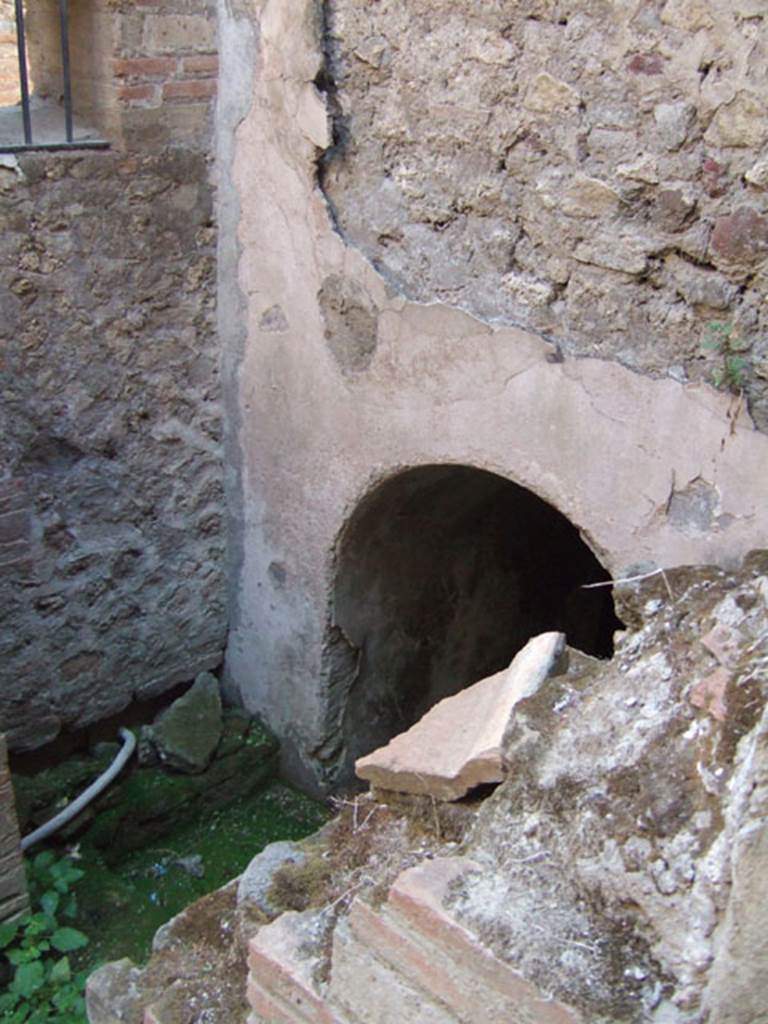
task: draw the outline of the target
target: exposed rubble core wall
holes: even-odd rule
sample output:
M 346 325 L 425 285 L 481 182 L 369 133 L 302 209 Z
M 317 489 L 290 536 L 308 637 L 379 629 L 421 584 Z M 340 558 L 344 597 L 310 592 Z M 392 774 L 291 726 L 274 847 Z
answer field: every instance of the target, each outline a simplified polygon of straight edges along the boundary
M 251 6 L 221 4 L 222 39 L 248 24 L 253 86 L 245 97 L 241 77 L 224 69 L 220 87 L 238 111 L 231 177 L 221 197 L 237 215 L 238 277 L 220 278 L 220 305 L 235 314 L 221 332 L 232 370 L 227 383 L 233 460 L 240 468 L 232 491 L 238 513 L 233 526 L 232 627 L 228 656 L 228 683 L 285 738 L 295 776 L 328 784 L 347 756 L 338 741 L 339 691 L 355 672 L 354 652 L 340 646 L 334 591 L 342 535 L 359 504 L 379 485 L 414 466 L 449 464 L 489 470 L 528 490 L 567 517 L 605 568 L 614 576 L 680 563 L 733 564 L 765 535 L 768 440 L 753 424 L 739 396 L 705 383 L 637 372 L 682 364 L 676 341 L 654 368 L 643 354 L 663 351 L 637 310 L 654 306 L 657 258 L 649 251 L 628 268 L 595 265 L 570 251 L 605 237 L 605 253 L 634 252 L 634 239 L 661 238 L 620 190 L 651 187 L 617 174 L 604 184 L 591 163 L 555 182 L 564 165 L 544 156 L 520 200 L 552 242 L 528 245 L 515 213 L 512 234 L 520 244 L 518 278 L 540 282 L 524 261 L 554 245 L 577 295 L 590 288 L 609 289 L 611 301 L 589 298 L 590 331 L 565 330 L 564 297 L 556 298 L 545 325 L 526 307 L 456 309 L 470 292 L 487 296 L 500 288 L 499 267 L 465 283 L 464 299 L 438 290 L 473 263 L 441 249 L 442 212 L 421 249 L 404 243 L 400 254 L 414 260 L 398 275 L 353 224 L 369 218 L 357 197 L 378 192 L 384 154 L 354 162 L 390 117 L 399 122 L 423 112 L 414 134 L 424 137 L 433 87 L 425 78 L 408 94 L 379 92 L 375 124 L 361 75 L 377 76 L 374 48 L 354 58 L 379 21 L 416 60 L 442 67 L 447 46 L 476 47 L 475 16 L 466 6 L 434 4 L 431 35 L 420 3 L 401 10 L 393 4 L 355 5 L 321 5 L 260 0 Z M 509 43 L 495 15 L 487 15 L 487 47 L 469 62 L 478 76 L 466 96 L 500 116 L 541 119 L 543 134 L 582 123 L 581 99 L 568 117 L 558 112 L 573 87 L 553 80 L 572 73 L 557 43 L 566 29 L 545 5 L 525 18 L 516 4 Z M 747 314 L 761 281 L 763 202 L 755 143 L 725 145 L 728 130 L 764 131 L 757 98 L 743 118 L 724 112 L 704 132 L 732 163 L 734 208 L 717 207 L 718 239 L 746 217 L 756 243 L 739 248 L 739 270 L 714 269 L 670 251 L 670 261 L 692 279 L 721 282 L 725 308 L 707 300 L 701 324 Z M 678 99 L 655 91 L 658 76 L 631 69 L 593 104 L 635 116 L 646 88 L 664 126 Z M 452 191 L 470 184 L 467 153 L 453 140 L 442 177 L 425 165 L 407 179 Z M 589 33 L 602 7 L 585 7 L 568 21 L 586 65 L 612 43 L 614 28 L 592 44 Z M 666 4 L 659 25 L 674 69 L 689 30 L 669 23 L 689 16 L 694 4 Z M 520 96 L 539 97 L 522 110 L 519 102 L 496 103 L 483 90 L 499 59 Z M 681 175 L 687 137 L 653 152 L 664 187 Z M 456 121 L 458 136 L 475 131 L 475 114 L 453 101 L 443 111 L 435 98 L 435 116 Z M 746 45 L 759 20 L 740 5 L 735 38 L 722 46 L 723 75 L 729 47 Z M 727 325 L 717 334 L 719 370 L 735 372 L 736 336 Z M 507 65 L 527 31 L 539 42 L 519 79 Z M 510 188 L 527 145 L 521 138 L 501 176 Z M 460 77 L 458 58 L 433 89 L 438 98 Z M 400 211 L 404 239 L 422 215 L 403 201 Z M 746 55 L 738 66 L 740 96 L 752 74 Z M 670 320 L 690 306 L 665 293 Z M 680 252 L 688 222 L 668 234 Z M 703 29 L 689 32 L 705 48 L 716 43 Z M 692 112 L 690 146 L 705 127 Z M 519 319 L 550 337 L 497 321 Z M 601 125 L 605 145 L 624 129 Z M 556 212 L 557 201 L 567 193 L 570 213 Z M 757 344 L 742 356 L 757 367 Z M 698 349 L 699 327 L 685 337 Z M 627 54 L 638 45 L 627 27 Z M 661 127 L 647 141 L 660 146 Z
M 531 0 L 477 4 L 469 0 L 390 0 L 362 5 L 353 0 L 327 0 L 325 85 L 330 89 L 336 145 L 323 157 L 321 181 L 342 234 L 366 254 L 396 288 L 411 298 L 456 305 L 484 319 L 518 323 L 544 333 L 569 353 L 610 358 L 644 372 L 745 388 L 758 426 L 768 430 L 768 163 L 764 155 L 768 131 L 768 11 L 757 0 L 662 0 L 639 2 Z
M 11 749 L 40 746 L 64 728 L 77 728 L 121 710 L 134 698 L 152 695 L 219 663 L 225 637 L 221 416 L 215 324 L 215 230 L 209 162 L 215 21 L 204 0 L 199 3 L 111 5 L 120 40 L 111 56 L 121 132 L 108 152 L 30 153 L 4 157 L 0 168 L 3 392 L 0 434 L 0 717 Z M 163 84 L 160 78 L 180 76 L 186 65 L 187 81 Z

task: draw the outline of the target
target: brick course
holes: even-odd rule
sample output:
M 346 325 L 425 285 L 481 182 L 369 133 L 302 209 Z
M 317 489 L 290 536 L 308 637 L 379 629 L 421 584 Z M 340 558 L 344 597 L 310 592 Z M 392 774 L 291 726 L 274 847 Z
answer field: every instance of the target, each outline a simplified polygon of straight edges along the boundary
M 0 922 L 8 919 L 25 910 L 28 905 L 18 826 L 13 791 L 8 767 L 5 737 L 0 733 Z

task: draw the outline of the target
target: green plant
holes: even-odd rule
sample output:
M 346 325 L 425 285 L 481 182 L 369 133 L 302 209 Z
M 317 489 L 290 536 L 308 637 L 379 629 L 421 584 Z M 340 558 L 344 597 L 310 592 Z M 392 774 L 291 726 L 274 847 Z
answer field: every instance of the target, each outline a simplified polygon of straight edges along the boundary
M 748 366 L 748 359 L 744 354 L 751 348 L 751 341 L 742 337 L 734 325 L 726 322 L 711 321 L 706 324 L 700 350 L 702 355 L 712 352 L 719 356 L 719 365 L 712 368 L 711 381 L 716 388 L 729 391 L 737 395 L 742 391 L 746 382 Z
M 87 945 L 88 939 L 81 931 L 60 922 L 76 915 L 77 901 L 71 886 L 84 875 L 68 858 L 56 859 L 53 853 L 45 851 L 26 864 L 32 911 L 12 921 L 0 924 L 0 949 L 12 976 L 5 992 L 0 995 L 0 1024 L 86 1024 L 85 1005 L 83 995 L 86 971 L 74 971 L 68 954 Z

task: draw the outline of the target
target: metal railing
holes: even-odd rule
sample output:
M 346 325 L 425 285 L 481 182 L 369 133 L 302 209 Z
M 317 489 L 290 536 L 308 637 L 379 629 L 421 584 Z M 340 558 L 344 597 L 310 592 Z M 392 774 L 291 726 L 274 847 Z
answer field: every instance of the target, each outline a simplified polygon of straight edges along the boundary
M 34 142 L 26 42 L 24 0 L 15 0 L 16 30 L 24 142 L 11 144 L 0 143 L 0 150 L 7 152 L 35 149 L 53 150 L 71 148 L 108 148 L 109 142 L 102 139 L 75 139 L 74 134 L 69 33 L 69 19 L 68 0 L 58 0 L 64 111 L 64 138 L 56 141 Z

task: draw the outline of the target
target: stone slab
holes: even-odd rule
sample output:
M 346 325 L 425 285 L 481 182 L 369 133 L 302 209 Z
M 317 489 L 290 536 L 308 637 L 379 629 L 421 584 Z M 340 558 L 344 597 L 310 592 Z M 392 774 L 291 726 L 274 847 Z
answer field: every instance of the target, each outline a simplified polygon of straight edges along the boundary
M 521 700 L 535 693 L 547 677 L 558 670 L 565 648 L 564 633 L 548 632 L 532 638 L 516 656 L 508 668 L 469 687 L 437 704 L 414 726 L 371 754 L 356 760 L 356 774 L 379 788 L 411 793 L 431 795 L 442 800 L 457 800 L 477 785 L 500 782 L 504 778 L 503 739 L 515 706 Z

